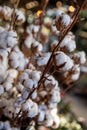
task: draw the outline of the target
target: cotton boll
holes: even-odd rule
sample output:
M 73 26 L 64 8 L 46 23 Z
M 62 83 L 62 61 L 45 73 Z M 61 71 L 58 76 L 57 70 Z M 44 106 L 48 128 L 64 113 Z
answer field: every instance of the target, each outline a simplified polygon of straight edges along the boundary
M 8 34 L 7 41 L 8 45 L 12 47 L 18 43 L 17 34 L 15 31 L 9 31 Z
M 11 18 L 12 13 L 12 9 L 11 8 L 7 6 L 3 6 L 3 9 L 2 10 L 4 14 L 5 19 L 7 20 Z
M 42 66 L 46 65 L 51 55 L 51 53 L 45 53 L 44 56 L 40 57 L 37 58 L 37 64 L 38 66 Z
M 86 55 L 84 51 L 80 51 L 80 52 L 74 54 L 72 57 L 75 61 L 77 63 L 84 64 L 86 61 Z
M 56 103 L 60 102 L 60 98 L 61 100 L 60 96 L 60 92 L 58 90 L 54 90 L 53 88 L 52 93 L 51 101 L 54 103 Z
M 4 92 L 4 88 L 1 84 L 0 86 L 0 94 L 1 96 Z
M 26 101 L 26 102 L 22 104 L 22 109 L 23 111 L 27 111 L 31 109 L 31 107 L 29 101 Z
M 33 37 L 31 36 L 30 36 L 26 38 L 24 42 L 24 44 L 25 44 L 27 48 L 31 48 L 31 45 L 33 41 Z
M 24 86 L 28 89 L 32 89 L 33 87 L 33 80 L 29 79 L 28 79 L 24 81 Z
M 39 110 L 38 118 L 38 122 L 43 122 L 45 118 L 45 113 L 46 115 L 45 111 L 43 111 Z
M 59 52 L 59 51 L 55 53 L 55 58 L 54 56 L 55 60 L 56 68 L 57 66 L 59 70 L 59 67 L 62 71 L 66 71 L 71 69 L 73 66 L 73 60 L 70 59 L 65 53 L 61 52 Z
M 19 70 L 24 70 L 24 69 L 26 65 L 25 59 L 19 59 L 19 63 L 20 63 L 22 64 L 19 64 L 18 69 Z
M 24 86 L 19 82 L 16 86 L 17 90 L 20 92 L 22 92 L 24 88 Z
M 28 113 L 28 117 L 32 118 L 36 116 L 37 114 L 38 116 L 38 106 L 35 102 L 32 107 L 29 111 Z
M 80 75 L 80 69 L 79 65 L 74 65 L 73 69 L 71 70 L 75 72 L 71 75 L 71 79 L 74 81 L 78 80 Z
M 31 76 L 32 79 L 35 80 L 39 81 L 41 76 L 41 72 L 39 71 L 32 71 Z
M 26 19 L 25 16 L 21 10 L 16 10 L 17 22 L 17 24 L 21 24 L 25 22 Z
M 46 86 L 50 85 L 48 84 L 55 85 L 56 80 L 55 80 L 53 76 L 48 76 L 44 83 L 45 87 Z
M 17 60 L 18 58 L 18 57 L 17 53 L 13 51 L 13 53 L 12 51 L 9 57 L 10 60 Z
M 44 98 L 47 94 L 47 91 L 42 90 L 44 91 L 39 92 L 39 95 Z
M 53 119 L 49 112 L 47 112 L 46 115 L 45 126 L 47 127 L 51 127 L 53 123 Z
M 20 82 L 22 83 L 24 81 L 29 79 L 29 77 L 27 73 L 25 71 L 24 74 L 23 72 L 19 78 Z
M 28 68 L 28 69 L 35 70 L 35 66 L 33 64 L 29 63 Z
M 67 56 L 67 61 L 68 61 L 65 65 L 62 70 L 65 71 L 71 70 L 70 69 L 73 67 L 74 63 L 73 65 L 73 60 L 72 60 L 68 57 Z
M 59 115 L 55 115 L 53 121 L 52 129 L 53 127 L 53 129 L 57 129 L 58 128 L 60 124 L 60 120 L 58 116 Z
M 37 41 L 34 42 L 34 44 L 33 42 L 31 47 L 34 49 L 36 49 L 37 53 L 38 52 L 42 51 L 43 47 L 42 44 L 41 44 Z
M 68 26 L 70 24 L 71 20 L 70 16 L 66 14 L 62 14 L 62 23 L 63 25 Z
M 10 130 L 10 122 L 9 121 L 5 121 L 4 124 L 3 129 L 6 130 Z
M 7 74 L 7 76 L 11 77 L 13 79 L 17 78 L 18 74 L 18 71 L 15 69 L 9 69 L 6 74 Z
M 12 89 L 12 84 L 8 82 L 4 82 L 6 83 L 3 83 L 3 86 L 6 91 L 10 91 L 8 90 Z
M 31 97 L 32 99 L 36 99 L 37 97 L 37 91 L 36 90 L 32 93 Z
M 11 61 L 11 65 L 13 68 L 17 68 L 19 65 L 19 61 L 17 60 L 13 60 Z
M 9 118 L 11 119 L 13 115 L 13 107 L 8 106 L 10 107 L 9 108 L 7 107 L 2 111 L 4 111 L 4 115 Z
M 22 91 L 22 97 L 25 101 L 28 97 L 30 92 L 25 89 Z
M 67 35 L 66 36 L 59 46 L 61 47 L 59 48 L 64 48 L 64 47 L 70 52 L 74 51 L 76 48 L 76 43 L 74 39 L 72 39 L 72 35 L 71 37 L 69 34 Z

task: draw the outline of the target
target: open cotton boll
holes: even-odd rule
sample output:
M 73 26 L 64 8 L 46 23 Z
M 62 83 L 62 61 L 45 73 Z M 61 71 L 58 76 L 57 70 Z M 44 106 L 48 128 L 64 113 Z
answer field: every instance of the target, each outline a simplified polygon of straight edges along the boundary
M 59 127 L 60 123 L 60 117 L 59 119 L 58 115 L 55 115 L 53 119 L 53 123 L 52 127 L 53 129 L 57 129 Z
M 16 87 L 19 92 L 22 92 L 24 88 L 24 87 L 19 81 L 18 84 L 17 83 Z
M 4 81 L 3 86 L 6 91 L 8 91 L 13 88 L 12 87 L 13 85 L 9 82 L 5 82 Z
M 12 51 L 10 55 L 9 54 L 9 59 L 12 60 L 17 60 L 18 58 L 18 56 L 16 52 Z
M 13 79 L 17 78 L 18 75 L 18 71 L 15 69 L 11 69 L 7 70 L 7 71 L 6 75 Z
M 54 85 L 56 84 L 56 81 L 53 76 L 49 76 L 47 75 L 46 74 L 47 78 L 44 83 L 45 86 L 48 86 L 49 84 Z
M 68 26 L 70 24 L 71 20 L 70 16 L 66 14 L 62 14 L 62 21 L 61 21 L 63 25 Z
M 11 129 L 10 122 L 9 121 L 5 121 L 4 124 L 3 129 L 6 130 L 11 130 L 10 127 Z
M 25 39 L 24 43 L 27 48 L 31 48 L 32 43 L 35 41 L 32 34 L 33 33 L 29 33 L 29 36 Z
M 12 60 L 11 62 L 11 66 L 14 68 L 18 68 L 19 64 L 19 62 L 17 58 L 16 60 Z
M 4 82 L 3 81 L 6 76 L 6 71 L 8 67 L 8 55 L 7 51 L 6 51 L 2 49 L 1 51 L 0 49 L 0 58 L 1 56 L 0 61 L 0 82 Z
M 44 111 L 39 110 L 38 119 L 38 121 L 39 123 L 44 121 L 46 112 Z
M 28 117 L 32 118 L 38 115 L 38 104 L 34 102 L 32 107 L 31 108 L 28 112 Z
M 32 71 L 31 76 L 32 79 L 35 80 L 39 81 L 41 76 L 41 72 L 39 71 Z
M 35 43 L 32 43 L 31 47 L 34 49 L 38 50 L 36 51 L 38 52 L 42 51 L 43 47 L 42 44 L 37 41 L 33 42 Z
M 26 102 L 22 104 L 22 111 L 27 111 L 31 109 L 31 105 L 29 100 L 26 101 Z M 33 103 L 32 104 L 33 106 Z
M 49 112 L 47 110 L 46 115 L 45 119 L 46 117 L 46 119 L 44 123 L 46 127 L 51 127 L 53 124 L 53 119 Z
M 22 82 L 29 79 L 29 77 L 27 73 L 25 72 L 24 72 L 19 76 L 19 80 L 22 84 Z
M 64 39 L 59 46 L 60 46 L 60 48 L 64 47 L 70 52 L 74 51 L 76 48 L 76 43 L 74 39 L 72 39 L 72 36 L 68 35 L 64 38 Z
M 74 55 L 72 57 L 76 63 L 84 64 L 86 61 L 86 55 L 84 51 L 79 51 L 81 52 L 74 53 Z
M 57 103 L 60 102 L 61 99 L 59 90 L 57 90 L 53 89 L 52 91 L 52 95 L 51 100 L 53 103 Z
M 51 55 L 50 51 L 49 53 L 45 53 L 44 56 L 40 57 L 37 57 L 37 64 L 38 66 L 42 66 L 46 65 Z
M 60 71 L 65 71 L 69 70 L 73 67 L 74 63 L 73 65 L 73 60 L 72 60 L 64 53 L 60 51 L 59 51 L 57 52 L 56 52 L 54 57 L 55 61 L 56 68 L 57 66 L 59 70 L 60 69 L 62 70 Z
M 19 22 L 24 23 L 26 19 L 25 16 L 21 10 L 16 10 L 17 22 Z
M 29 93 L 29 89 L 28 91 L 25 87 L 22 92 L 22 96 L 23 100 L 26 100 L 28 98 L 30 91 Z
M 10 7 L 6 6 L 5 7 L 4 5 L 2 10 L 4 14 L 5 18 L 11 18 L 12 12 L 13 11 Z
M 7 45 L 10 47 L 11 47 L 15 46 L 18 42 L 17 33 L 14 31 L 8 31 L 7 41 Z
M 71 79 L 74 81 L 78 80 L 80 75 L 80 69 L 79 65 L 74 65 L 73 69 L 71 70 L 75 72 L 71 75 Z
M 24 84 L 24 86 L 28 89 L 32 89 L 34 85 L 33 82 L 33 80 L 29 79 L 25 79 Z

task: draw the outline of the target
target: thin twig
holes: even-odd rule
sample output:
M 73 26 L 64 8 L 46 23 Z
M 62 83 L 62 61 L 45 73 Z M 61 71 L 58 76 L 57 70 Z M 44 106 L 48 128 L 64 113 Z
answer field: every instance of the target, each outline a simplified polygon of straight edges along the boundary
M 40 26 L 39 30 L 37 34 L 36 40 L 40 39 L 39 38 L 39 35 L 41 31 L 43 23 L 44 16 L 46 8 L 48 4 L 49 0 L 46 0 L 42 1 L 43 6 L 42 4 L 43 8 L 42 6 L 42 12 L 40 16 Z M 43 4 L 43 2 L 44 2 L 44 3 Z
M 15 3 L 12 15 L 12 17 L 10 25 L 10 29 L 8 30 L 13 30 L 13 28 L 15 21 L 16 16 L 15 13 L 16 10 L 20 1 L 21 0 L 17 0 L 17 2 Z

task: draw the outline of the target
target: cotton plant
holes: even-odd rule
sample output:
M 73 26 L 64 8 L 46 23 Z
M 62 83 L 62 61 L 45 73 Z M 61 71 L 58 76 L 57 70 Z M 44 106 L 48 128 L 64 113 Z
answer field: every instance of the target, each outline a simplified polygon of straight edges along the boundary
M 79 52 L 75 52 L 76 46 L 75 38 L 74 34 L 70 31 L 72 27 L 76 22 L 79 13 L 78 9 L 75 17 L 71 17 L 67 12 L 67 14 L 61 10 L 57 9 L 54 11 L 49 9 L 45 11 L 48 1 L 45 1 L 44 5 L 42 9 L 42 13 L 37 18 L 35 17 L 33 22 L 29 25 L 26 20 L 27 19 L 24 13 L 21 9 L 17 9 L 18 4 L 19 0 L 16 2 L 14 10 L 7 6 L 0 6 L 0 13 L 2 17 L 2 21 L 7 20 L 4 22 L 10 21 L 8 29 L 4 27 L 0 27 L 0 85 L 0 109 L 2 110 L 1 117 L 5 116 L 8 121 L 0 121 L 0 129 L 10 130 L 18 130 L 31 128 L 34 129 L 35 124 L 42 125 L 47 127 L 58 128 L 60 123 L 60 118 L 58 115 L 58 104 L 61 100 L 61 91 L 60 86 L 62 82 L 59 82 L 59 79 L 55 79 L 53 73 L 57 72 L 61 73 L 63 77 L 63 83 L 68 85 L 75 82 L 79 79 L 80 73 L 81 65 L 85 64 L 86 60 L 86 56 L 84 51 Z M 50 43 L 50 49 L 45 50 L 46 46 Z M 26 23 L 26 27 L 22 27 L 23 23 Z M 19 31 L 20 25 L 22 31 Z M 8 19 L 5 19 L 5 15 L 6 15 Z M 17 27 L 13 28 L 15 24 Z M 82 6 L 85 3 L 83 2 Z M 7 127 L 6 125 L 7 122 Z

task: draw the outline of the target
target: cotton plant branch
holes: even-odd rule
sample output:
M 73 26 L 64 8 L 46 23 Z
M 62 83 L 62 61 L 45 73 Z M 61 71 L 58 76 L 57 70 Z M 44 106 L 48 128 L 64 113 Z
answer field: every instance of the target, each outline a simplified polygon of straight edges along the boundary
M 82 9 L 87 1 L 85 1 L 87 0 L 83 1 L 81 5 L 76 11 L 75 15 L 73 17 L 71 24 L 70 24 L 68 28 L 67 26 L 67 28 L 63 35 L 60 39 L 60 40 L 56 46 L 53 50 L 48 62 L 47 65 L 46 65 L 41 77 L 38 83 L 38 88 L 40 86 L 45 74 L 48 72 L 48 68 L 50 67 L 52 59 L 53 59 L 54 54 L 58 49 L 59 46 L 65 37 L 72 28 L 77 21 L 77 20 L 79 16 L 79 14 Z
M 72 28 L 77 21 L 79 14 L 84 5 L 86 1 L 87 0 L 83 1 L 81 5 L 76 11 L 70 24 L 67 28 L 66 27 L 63 35 L 62 35 L 57 45 L 53 50 L 51 55 L 46 66 L 45 67 L 40 79 L 38 83 L 38 87 L 33 89 L 29 94 L 27 98 L 27 99 L 30 98 L 33 93 L 36 89 L 40 89 L 39 88 L 43 82 L 44 78 L 45 78 L 45 74 L 49 72 L 48 71 L 50 67 L 53 60 L 54 53 L 57 51 L 59 46 L 64 39 L 65 37 Z M 17 122 L 15 121 L 20 120 L 20 117 L 19 116 L 21 112 L 21 109 L 20 111 L 15 118 L 15 119 L 12 120 L 15 122 Z M 46 6 L 45 5 L 45 7 L 46 7 Z M 65 89 L 65 91 L 66 91 L 66 90 Z M 23 118 L 23 115 L 22 116 Z
M 14 5 L 13 14 L 12 12 L 12 17 L 10 25 L 10 29 L 8 30 L 13 30 L 14 26 L 14 25 L 16 18 L 15 12 L 19 4 L 20 0 L 17 0 L 15 4 Z

